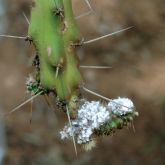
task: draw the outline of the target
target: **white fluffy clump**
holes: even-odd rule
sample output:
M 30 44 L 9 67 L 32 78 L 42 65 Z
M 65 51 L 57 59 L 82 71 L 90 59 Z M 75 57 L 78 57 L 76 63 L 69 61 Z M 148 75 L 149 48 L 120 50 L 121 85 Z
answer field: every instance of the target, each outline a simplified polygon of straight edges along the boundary
M 114 99 L 108 103 L 108 107 L 112 112 L 113 113 L 117 115 L 125 115 L 125 114 L 133 112 L 134 108 L 134 104 L 133 103 L 130 99 L 126 98 L 122 98 L 118 97 L 120 98 Z
M 77 119 L 73 120 L 72 123 L 72 128 L 69 126 L 65 126 L 63 130 L 60 132 L 61 138 L 62 139 L 69 138 L 73 136 L 74 134 L 77 143 L 80 144 L 89 142 L 91 140 L 91 136 L 93 132 L 93 130 L 99 128 L 99 127 L 110 119 L 110 113 L 107 109 L 107 108 L 102 105 L 99 101 L 94 101 L 90 102 L 86 101 L 80 108 L 78 111 Z
M 67 126 L 66 125 L 63 129 L 63 131 L 60 131 L 61 138 L 62 140 L 66 138 L 72 137 L 74 131 L 73 130 L 73 126 L 72 128 Z
M 111 116 L 111 114 L 120 115 L 120 116 L 125 115 L 128 113 L 132 113 L 134 110 L 134 105 L 132 101 L 130 99 L 126 98 L 122 98 L 118 97 L 120 98 L 114 99 L 111 101 L 105 106 L 104 106 L 98 101 L 91 101 L 93 102 L 84 101 L 82 105 L 80 107 L 78 111 L 77 117 L 76 119 L 71 121 L 72 127 L 71 127 L 68 125 L 65 126 L 61 132 L 60 130 L 61 139 L 70 138 L 73 136 L 75 137 L 77 143 L 80 144 L 86 144 L 92 140 L 91 137 L 92 134 L 94 129 L 97 129 L 103 124 L 110 120 Z
M 36 82 L 36 81 L 33 77 L 32 75 L 29 75 L 26 80 L 26 83 L 24 84 L 28 85 Z

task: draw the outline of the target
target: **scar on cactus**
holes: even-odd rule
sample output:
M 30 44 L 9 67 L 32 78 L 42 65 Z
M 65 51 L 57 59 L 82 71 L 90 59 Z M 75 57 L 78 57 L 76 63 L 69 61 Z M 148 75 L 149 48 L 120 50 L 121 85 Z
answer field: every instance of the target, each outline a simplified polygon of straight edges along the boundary
M 94 12 L 88 0 L 84 0 L 89 9 L 89 11 L 76 17 L 73 15 L 72 4 L 71 0 L 38 0 L 33 2 L 33 6 L 31 10 L 31 16 L 30 21 L 27 17 L 24 12 L 23 15 L 29 27 L 27 36 L 0 35 L 1 37 L 5 37 L 19 39 L 23 39 L 35 47 L 35 56 L 32 64 L 34 67 L 34 73 L 27 78 L 26 85 L 28 91 L 33 96 L 6 114 L 11 114 L 29 102 L 30 102 L 40 95 L 43 95 L 50 106 L 51 104 L 48 97 L 52 92 L 57 102 L 57 107 L 64 112 L 65 112 L 68 118 L 68 122 L 60 132 L 61 139 L 72 139 L 76 153 L 77 155 L 77 150 L 76 143 L 82 146 L 87 150 L 91 149 L 96 143 L 96 138 L 105 135 L 112 135 L 117 130 L 130 125 L 138 114 L 135 109 L 133 102 L 127 98 L 110 99 L 95 92 L 85 87 L 83 81 L 80 69 L 110 69 L 110 66 L 94 66 L 80 65 L 78 57 L 76 53 L 76 48 L 85 44 L 90 44 L 100 40 L 125 31 L 133 27 L 125 28 L 87 41 L 83 38 L 76 23 L 76 20 Z M 89 101 L 83 98 L 81 91 L 83 90 L 93 95 L 97 96 L 103 100 L 100 101 Z

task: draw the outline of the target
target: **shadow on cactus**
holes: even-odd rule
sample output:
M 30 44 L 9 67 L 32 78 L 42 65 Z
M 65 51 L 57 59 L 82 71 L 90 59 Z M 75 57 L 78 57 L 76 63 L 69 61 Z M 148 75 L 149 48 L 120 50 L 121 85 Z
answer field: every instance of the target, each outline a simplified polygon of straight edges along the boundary
M 76 144 L 82 145 L 87 150 L 91 149 L 95 144 L 97 137 L 104 135 L 112 135 L 115 131 L 131 124 L 136 116 L 138 116 L 138 112 L 136 112 L 132 101 L 126 98 L 109 99 L 95 92 L 88 89 L 84 86 L 83 79 L 80 72 L 80 68 L 101 69 L 111 68 L 108 66 L 83 66 L 79 65 L 79 60 L 76 51 L 77 47 L 92 43 L 105 38 L 129 29 L 132 27 L 129 27 L 85 42 L 76 23 L 76 19 L 89 14 L 93 12 L 93 11 L 88 0 L 84 0 L 88 6 L 90 11 L 78 17 L 74 17 L 73 13 L 71 0 L 37 0 L 33 2 L 33 6 L 31 10 L 31 18 L 30 20 L 24 15 L 29 25 L 29 28 L 27 37 L 19 37 L 15 36 L 1 35 L 7 37 L 24 39 L 29 42 L 34 46 L 36 55 L 33 61 L 34 71 L 33 76 L 29 76 L 26 82 L 27 90 L 31 93 L 32 97 L 8 113 L 12 113 L 25 104 L 40 95 L 49 96 L 49 94 L 53 93 L 59 104 L 63 104 L 62 109 L 68 116 L 68 123 L 60 132 L 61 139 L 72 139 L 73 141 L 76 153 L 77 153 Z M 83 99 L 81 91 L 83 90 L 89 93 L 97 96 L 103 100 L 101 101 L 90 101 Z

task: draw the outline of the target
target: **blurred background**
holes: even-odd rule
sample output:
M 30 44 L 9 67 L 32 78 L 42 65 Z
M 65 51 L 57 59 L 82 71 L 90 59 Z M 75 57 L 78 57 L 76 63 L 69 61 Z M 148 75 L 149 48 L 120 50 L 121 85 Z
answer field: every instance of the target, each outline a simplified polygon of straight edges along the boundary
M 83 76 L 88 88 L 110 98 L 116 98 L 119 96 L 128 97 L 132 99 L 140 116 L 134 120 L 134 124 L 136 131 L 125 129 L 117 132 L 114 136 L 101 138 L 95 148 L 89 152 L 85 152 L 80 148 L 78 148 L 78 155 L 76 158 L 73 146 L 72 141 L 61 141 L 59 137 L 59 132 L 67 121 L 66 115 L 56 109 L 54 114 L 49 108 L 42 97 L 39 97 L 33 101 L 33 113 L 32 122 L 30 125 L 30 104 L 23 106 L 20 110 L 5 118 L 0 117 L 0 161 L 1 165 L 66 165 L 84 165 L 120 164 L 129 165 L 146 164 L 161 165 L 165 164 L 165 95 L 165 4 L 163 0 L 142 0 L 144 1 L 120 0 L 89 0 L 95 12 L 87 16 L 77 20 L 78 24 L 85 39 L 87 40 L 131 26 L 135 27 L 127 31 L 85 46 L 78 51 L 82 65 L 109 65 L 113 68 L 109 70 L 83 70 Z M 26 93 L 26 89 L 25 84 L 26 78 L 31 71 L 31 63 L 34 56 L 34 52 L 29 44 L 19 39 L 14 39 L 0 38 L 0 113 L 8 112 L 13 108 L 29 97 Z M 22 36 L 27 36 L 28 25 L 22 13 L 24 11 L 29 19 L 30 17 L 30 0 L 0 0 L 0 34 L 6 34 Z M 84 0 L 73 0 L 75 17 L 89 10 Z M 92 100 L 100 99 L 90 95 L 85 96 Z

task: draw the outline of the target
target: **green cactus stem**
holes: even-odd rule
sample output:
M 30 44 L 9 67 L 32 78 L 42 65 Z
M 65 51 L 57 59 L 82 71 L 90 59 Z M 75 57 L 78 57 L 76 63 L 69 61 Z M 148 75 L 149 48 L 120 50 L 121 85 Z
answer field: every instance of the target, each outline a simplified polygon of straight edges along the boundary
M 74 114 L 73 109 L 75 112 L 75 105 L 69 102 L 79 95 L 79 86 L 82 80 L 81 75 L 79 69 L 79 62 L 76 54 L 74 45 L 75 45 L 81 41 L 81 36 L 77 26 L 73 15 L 72 6 L 71 0 L 35 0 L 31 12 L 31 17 L 28 34 L 32 41 L 36 49 L 36 51 L 39 56 L 40 63 L 39 70 L 39 81 L 42 87 L 48 90 L 54 91 L 61 100 L 67 100 L 71 114 Z

